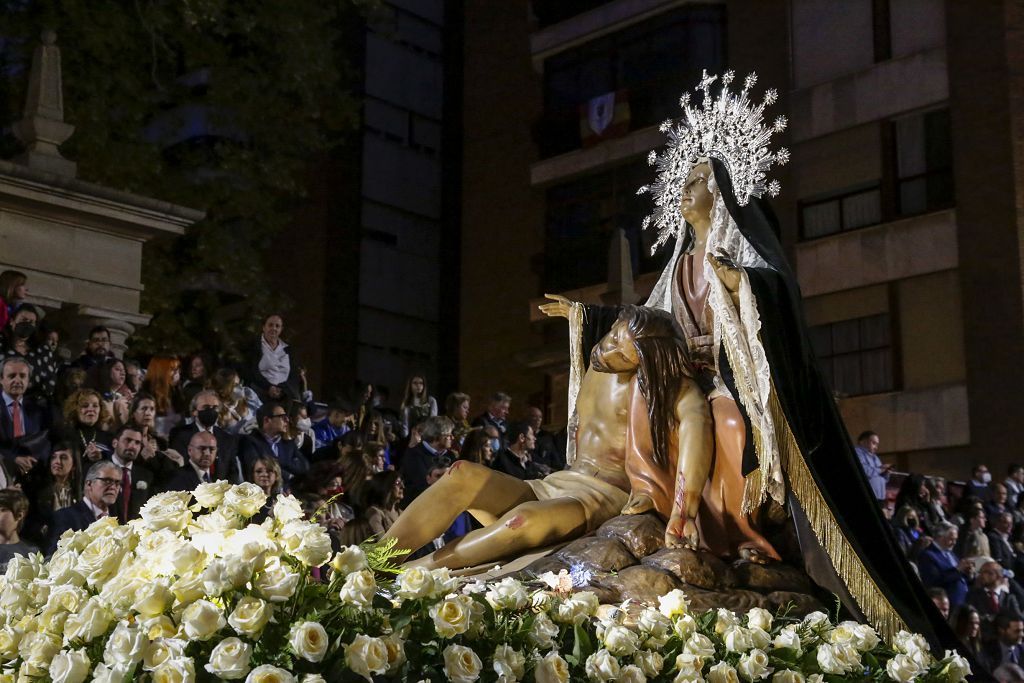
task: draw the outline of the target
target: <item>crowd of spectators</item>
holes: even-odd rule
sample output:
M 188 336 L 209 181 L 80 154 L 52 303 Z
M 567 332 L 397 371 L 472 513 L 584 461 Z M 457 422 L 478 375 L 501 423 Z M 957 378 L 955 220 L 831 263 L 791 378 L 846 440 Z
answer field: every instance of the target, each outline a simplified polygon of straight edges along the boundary
M 253 482 L 269 495 L 264 517 L 282 491 L 294 494 L 325 525 L 339 546 L 382 536 L 405 506 L 443 474 L 456 458 L 471 459 L 524 479 L 565 467 L 564 442 L 542 429 L 542 411 L 531 406 L 518 422 L 511 420 L 511 397 L 498 391 L 474 420 L 468 394 L 454 391 L 442 405 L 430 394 L 425 374 L 409 376 L 398 406 L 389 406 L 387 388 L 366 382 L 327 403 L 315 402 L 297 352 L 287 343 L 283 317 L 269 314 L 241 363 L 224 363 L 203 351 L 183 357 L 155 356 L 144 360 L 119 359 L 112 354 L 110 331 L 100 326 L 91 329 L 80 357 L 70 358 L 59 331 L 47 325 L 40 310 L 26 302 L 27 278 L 19 272 L 0 273 L 0 387 L 4 404 L 0 412 L 0 572 L 12 555 L 34 551 L 51 552 L 67 529 L 82 529 L 100 517 L 115 516 L 123 522 L 136 518 L 146 501 L 158 491 L 191 490 L 205 481 Z M 475 523 L 466 515 L 422 553 L 470 530 Z
M 1024 664 L 1024 588 L 1021 584 L 1024 568 L 1024 465 L 1011 464 L 1003 481 L 994 483 L 988 467 L 980 463 L 972 468 L 970 480 L 954 486 L 941 477 L 908 474 L 899 487 L 890 521 L 897 543 L 918 573 L 931 598 L 971 653 L 1000 680 L 1024 680 L 1024 673 L 1016 668 Z M 891 468 L 881 465 L 877 455 L 879 436 L 867 431 L 858 437 L 857 452 L 869 483 L 889 480 Z M 884 486 L 879 488 L 880 502 L 885 502 Z

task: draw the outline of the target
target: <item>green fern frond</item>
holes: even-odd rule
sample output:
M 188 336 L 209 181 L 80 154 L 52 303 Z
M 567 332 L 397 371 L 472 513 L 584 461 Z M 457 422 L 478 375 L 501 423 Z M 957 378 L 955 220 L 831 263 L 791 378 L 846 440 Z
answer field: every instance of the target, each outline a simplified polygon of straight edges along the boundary
M 397 548 L 397 538 L 392 538 L 379 542 L 372 537 L 359 545 L 366 557 L 369 568 L 375 572 L 381 572 L 397 574 L 403 570 L 394 560 L 407 555 L 412 551 L 405 549 Z

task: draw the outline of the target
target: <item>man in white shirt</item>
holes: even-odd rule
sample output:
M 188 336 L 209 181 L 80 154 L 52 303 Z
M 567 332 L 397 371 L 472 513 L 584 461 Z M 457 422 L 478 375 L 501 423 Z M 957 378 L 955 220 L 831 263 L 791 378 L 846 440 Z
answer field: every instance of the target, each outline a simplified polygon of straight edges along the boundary
M 121 469 L 109 461 L 101 460 L 91 465 L 86 474 L 82 499 L 73 505 L 56 511 L 50 533 L 47 555 L 52 554 L 61 535 L 68 530 L 83 530 L 98 519 L 115 513 L 116 503 L 121 488 L 122 476 Z

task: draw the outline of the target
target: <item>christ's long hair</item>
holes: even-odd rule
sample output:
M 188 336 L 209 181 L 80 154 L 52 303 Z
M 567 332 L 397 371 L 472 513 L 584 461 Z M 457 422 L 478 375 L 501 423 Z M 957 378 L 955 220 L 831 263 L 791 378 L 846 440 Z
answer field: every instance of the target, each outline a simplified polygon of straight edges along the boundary
M 626 322 L 635 343 L 639 364 L 637 375 L 639 388 L 648 405 L 649 420 L 654 448 L 654 461 L 662 467 L 668 467 L 670 438 L 678 423 L 675 407 L 682 383 L 694 377 L 682 331 L 671 315 L 664 311 L 647 307 L 625 306 L 618 319 Z

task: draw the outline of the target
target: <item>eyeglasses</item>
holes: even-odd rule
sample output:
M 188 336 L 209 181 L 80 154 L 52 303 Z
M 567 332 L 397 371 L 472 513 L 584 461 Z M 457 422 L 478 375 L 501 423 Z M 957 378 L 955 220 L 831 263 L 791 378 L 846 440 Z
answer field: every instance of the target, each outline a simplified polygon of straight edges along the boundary
M 120 488 L 122 484 L 121 480 L 101 477 L 97 477 L 89 481 L 96 481 L 100 482 L 105 487 L 115 487 Z
M 273 414 L 269 417 L 274 418 L 278 418 L 286 420 L 290 419 L 287 413 L 282 413 L 280 414 Z

